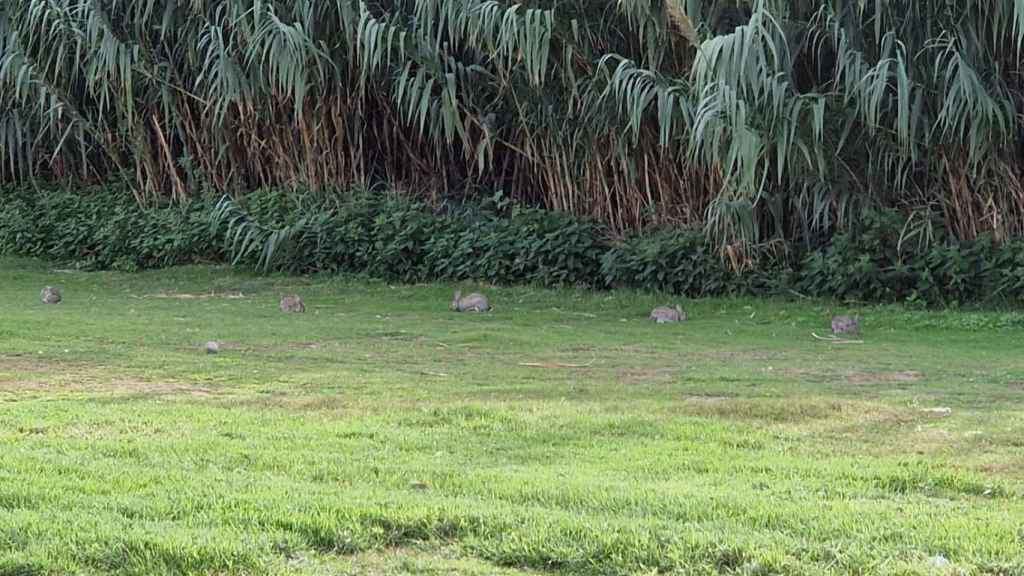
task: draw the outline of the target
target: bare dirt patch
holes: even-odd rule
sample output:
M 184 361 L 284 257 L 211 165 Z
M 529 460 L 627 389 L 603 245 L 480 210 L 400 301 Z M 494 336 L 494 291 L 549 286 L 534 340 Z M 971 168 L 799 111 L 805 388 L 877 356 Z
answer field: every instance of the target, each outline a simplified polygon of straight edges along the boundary
M 591 346 L 574 346 L 565 349 L 564 351 L 571 354 L 582 353 L 595 353 L 595 348 Z
M 900 411 L 877 403 L 817 397 L 798 399 L 764 398 L 755 399 L 708 394 L 685 396 L 679 406 L 683 412 L 691 415 L 720 418 L 758 421 L 782 425 L 794 425 L 804 430 L 816 430 L 842 433 L 844 429 L 856 430 L 859 435 L 864 427 L 887 424 L 902 417 Z
M 126 378 L 110 380 L 88 376 L 76 375 L 75 377 L 50 381 L 32 380 L 0 380 L 0 392 L 14 393 L 33 392 L 53 393 L 67 392 L 102 395 L 125 396 L 173 397 L 184 396 L 198 398 L 203 398 L 221 395 L 218 391 L 203 387 L 163 382 L 155 382 Z
M 183 300 L 196 300 L 219 299 L 235 300 L 248 298 L 242 292 L 227 292 L 225 293 L 191 294 L 189 293 L 157 293 L 144 295 L 140 298 L 147 299 L 160 299 Z
M 684 401 L 698 403 L 714 404 L 729 401 L 731 398 L 727 396 L 711 395 L 690 395 L 684 397 Z
M 51 385 L 46 382 L 38 380 L 16 380 L 0 377 L 0 392 L 24 391 L 35 392 L 42 392 L 51 389 Z
M 64 362 L 56 361 L 31 355 L 2 355 L 0 359 L 0 390 L 5 391 L 41 391 L 53 388 L 75 376 L 91 369 L 90 365 L 82 363 Z
M 833 383 L 844 382 L 849 384 L 862 385 L 887 384 L 906 384 L 918 382 L 924 378 L 924 373 L 911 370 L 899 371 L 856 371 L 824 370 L 801 368 L 783 368 L 781 373 L 791 378 L 809 382 L 826 383 Z
M 711 361 L 732 364 L 747 362 L 752 362 L 760 364 L 771 361 L 775 362 L 784 363 L 786 359 L 781 355 L 764 351 L 748 350 L 742 351 L 726 351 L 706 352 L 694 355 L 697 358 L 706 359 Z
M 1024 478 L 1024 458 L 1017 458 L 1019 459 L 996 462 L 989 462 L 978 466 L 979 471 L 987 475 L 995 477 L 1012 478 L 1019 479 Z
M 112 392 L 116 394 L 156 396 L 164 397 L 181 396 L 196 397 L 200 398 L 220 395 L 221 392 L 205 387 L 169 382 L 156 382 L 138 379 L 124 378 L 96 386 L 91 386 L 90 390 L 100 390 Z
M 639 385 L 669 383 L 673 380 L 677 370 L 672 368 L 662 368 L 634 368 L 620 369 L 617 374 L 617 381 L 622 384 L 631 385 Z
M 43 373 L 61 369 L 65 369 L 71 365 L 71 363 L 61 362 L 39 357 L 29 354 L 15 354 L 11 355 L 0 355 L 0 374 L 9 373 Z
M 217 397 L 214 401 L 219 401 L 221 405 L 233 408 L 244 409 L 264 409 L 269 408 L 293 410 L 299 412 L 315 412 L 345 414 L 366 414 L 368 409 L 363 406 L 356 407 L 348 400 L 330 395 L 297 393 L 296 394 L 244 395 L 224 395 Z
M 323 344 L 316 342 L 295 342 L 288 344 L 287 348 L 291 350 L 318 350 L 323 348 Z
M 170 381 L 153 381 L 122 375 L 110 375 L 95 366 L 86 363 L 57 361 L 25 355 L 21 356 L 0 356 L 0 392 L 12 393 L 27 392 L 69 392 L 126 395 L 177 396 L 206 397 L 219 394 L 217 390 Z
M 290 566 L 302 569 L 302 573 L 321 573 L 358 574 L 366 576 L 383 576 L 403 574 L 431 575 L 450 574 L 458 574 L 466 576 L 530 576 L 538 573 L 524 569 L 500 567 L 468 556 L 456 548 L 431 548 L 425 545 L 421 547 L 392 548 L 365 552 L 345 557 L 310 555 L 299 555 L 289 561 Z
M 846 381 L 853 384 L 873 384 L 896 383 L 912 383 L 920 381 L 924 376 L 921 372 L 915 371 L 890 371 L 886 372 L 852 372 L 845 375 Z
M 658 357 L 662 354 L 653 351 L 648 347 L 633 345 L 628 345 L 624 346 L 618 346 L 610 347 L 608 351 L 615 353 L 620 353 L 634 357 Z

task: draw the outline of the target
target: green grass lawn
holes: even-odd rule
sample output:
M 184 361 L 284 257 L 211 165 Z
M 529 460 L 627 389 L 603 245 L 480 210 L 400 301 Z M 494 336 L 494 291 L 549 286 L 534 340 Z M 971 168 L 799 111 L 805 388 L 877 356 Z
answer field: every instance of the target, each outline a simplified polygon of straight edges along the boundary
M 533 574 L 1024 574 L 1024 333 L 1019 314 L 992 312 L 915 312 L 893 307 L 863 308 L 864 343 L 839 345 L 819 340 L 834 312 L 851 311 L 825 303 L 745 300 L 688 301 L 689 323 L 657 326 L 645 319 L 650 307 L 666 302 L 646 293 L 489 288 L 496 311 L 485 315 L 449 313 L 450 285 L 396 286 L 337 278 L 263 278 L 223 268 L 189 268 L 134 274 L 66 272 L 38 262 L 0 259 L 0 574 Z M 294 291 L 306 298 L 307 314 L 286 316 L 277 310 L 279 296 Z M 45 284 L 61 285 L 66 301 L 54 307 L 37 302 Z M 207 340 L 220 341 L 221 354 L 204 354 Z

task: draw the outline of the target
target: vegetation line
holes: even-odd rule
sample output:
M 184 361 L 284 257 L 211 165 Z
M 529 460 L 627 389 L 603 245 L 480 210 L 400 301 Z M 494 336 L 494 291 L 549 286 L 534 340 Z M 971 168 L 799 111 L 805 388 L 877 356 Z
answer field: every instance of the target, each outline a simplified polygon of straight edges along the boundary
M 990 234 L 998 242 L 1024 235 L 1024 8 L 1019 0 L 903 0 L 879 2 L 760 0 L 543 0 L 526 4 L 503 0 L 178 1 L 12 0 L 0 4 L 0 184 L 127 184 L 143 205 L 170 199 L 183 203 L 210 191 L 238 195 L 262 188 L 329 190 L 384 183 L 439 205 L 446 198 L 502 191 L 522 203 L 594 218 L 619 235 L 666 224 L 699 227 L 739 266 L 779 239 L 818 245 L 836 233 L 857 228 L 864 210 L 891 209 L 920 216 L 904 234 L 908 241 L 929 244 L 943 233 L 962 241 Z

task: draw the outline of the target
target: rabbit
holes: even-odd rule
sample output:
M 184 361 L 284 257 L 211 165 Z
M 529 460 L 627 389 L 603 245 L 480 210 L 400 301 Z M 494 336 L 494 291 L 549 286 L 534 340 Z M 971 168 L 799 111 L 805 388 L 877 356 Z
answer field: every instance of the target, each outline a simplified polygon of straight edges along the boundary
M 288 296 L 284 296 L 280 301 L 280 311 L 287 313 L 301 313 L 305 312 L 305 307 L 302 299 L 297 295 L 292 295 Z
M 487 298 L 483 294 L 473 293 L 463 297 L 460 290 L 456 290 L 450 306 L 451 311 L 466 312 L 487 312 L 492 309 Z
M 59 304 L 62 300 L 62 295 L 59 288 L 47 286 L 41 290 L 41 302 L 45 304 Z
M 206 342 L 205 348 L 207 354 L 214 355 L 220 353 L 220 346 L 218 342 L 214 341 Z
M 657 307 L 650 314 L 649 319 L 658 323 L 681 322 L 687 320 L 687 315 L 678 304 L 674 307 Z
M 834 335 L 860 335 L 860 329 L 859 318 L 841 315 L 839 316 L 833 316 L 831 323 L 832 331 Z

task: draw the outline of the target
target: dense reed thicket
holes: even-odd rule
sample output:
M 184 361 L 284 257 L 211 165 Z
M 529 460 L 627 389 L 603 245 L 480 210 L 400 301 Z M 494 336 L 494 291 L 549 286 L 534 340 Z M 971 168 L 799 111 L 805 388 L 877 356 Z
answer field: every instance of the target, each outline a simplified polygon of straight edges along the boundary
M 128 183 L 142 204 L 159 199 L 186 201 L 205 188 L 237 194 L 263 187 L 333 189 L 380 181 L 428 199 L 500 190 L 525 203 L 596 218 L 616 233 L 664 224 L 699 226 L 741 267 L 749 246 L 796 240 L 812 243 L 857 225 L 866 209 L 895 208 L 911 216 L 904 240 L 928 242 L 939 231 L 967 241 L 986 234 L 999 241 L 1024 234 L 1024 0 L 888 0 L 884 2 L 671 0 L 258 0 L 10 0 L 0 3 L 0 182 Z

